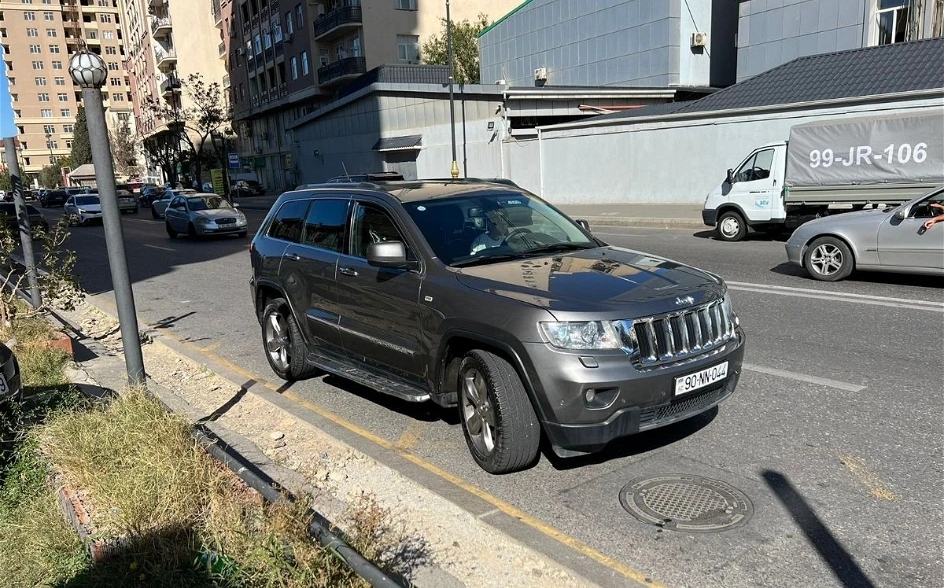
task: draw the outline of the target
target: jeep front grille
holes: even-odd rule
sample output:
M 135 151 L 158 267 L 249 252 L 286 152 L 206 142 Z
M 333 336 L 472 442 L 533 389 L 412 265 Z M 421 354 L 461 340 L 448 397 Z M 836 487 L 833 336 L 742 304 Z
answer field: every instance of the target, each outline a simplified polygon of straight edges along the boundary
M 723 300 L 717 300 L 707 304 L 674 313 L 634 320 L 633 326 L 638 352 L 633 357 L 644 366 L 671 363 L 706 353 L 721 346 L 734 337 L 735 331 L 734 315 L 728 304 Z

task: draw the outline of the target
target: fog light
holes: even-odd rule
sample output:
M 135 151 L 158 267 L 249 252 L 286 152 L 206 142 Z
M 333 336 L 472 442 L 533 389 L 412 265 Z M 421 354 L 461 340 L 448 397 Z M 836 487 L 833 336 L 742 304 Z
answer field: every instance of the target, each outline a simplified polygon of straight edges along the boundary
M 593 389 L 588 389 L 585 393 L 585 398 L 587 403 L 589 404 L 593 403 L 593 402 L 596 397 L 596 391 Z

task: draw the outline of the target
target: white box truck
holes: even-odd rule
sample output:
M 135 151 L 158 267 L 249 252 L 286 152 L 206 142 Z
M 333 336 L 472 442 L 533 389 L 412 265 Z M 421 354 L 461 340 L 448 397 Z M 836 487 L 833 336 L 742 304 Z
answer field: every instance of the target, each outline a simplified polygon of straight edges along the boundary
M 754 149 L 737 168 L 728 170 L 726 179 L 707 196 L 702 215 L 705 225 L 716 227 L 716 235 L 720 240 L 739 241 L 750 232 L 758 230 L 775 232 L 793 228 L 813 218 L 873 206 L 906 202 L 944 182 L 944 111 L 938 108 L 904 114 L 831 120 L 800 124 L 791 128 L 788 141 L 767 144 Z

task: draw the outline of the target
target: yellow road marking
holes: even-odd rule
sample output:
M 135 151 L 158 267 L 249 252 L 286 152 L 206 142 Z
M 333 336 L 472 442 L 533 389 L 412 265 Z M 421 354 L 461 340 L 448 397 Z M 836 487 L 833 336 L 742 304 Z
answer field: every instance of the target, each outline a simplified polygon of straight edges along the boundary
M 200 348 L 202 352 L 206 353 L 211 352 L 215 350 L 220 347 L 221 343 L 217 342 L 202 348 Z
M 417 444 L 425 428 L 425 423 L 420 421 L 412 420 L 401 435 L 395 445 L 399 449 L 405 451 L 412 450 Z
M 861 482 L 869 489 L 872 496 L 879 499 L 890 501 L 895 501 L 899 497 L 887 487 L 867 466 L 863 460 L 852 456 L 845 455 L 841 455 L 840 459 L 844 466 Z

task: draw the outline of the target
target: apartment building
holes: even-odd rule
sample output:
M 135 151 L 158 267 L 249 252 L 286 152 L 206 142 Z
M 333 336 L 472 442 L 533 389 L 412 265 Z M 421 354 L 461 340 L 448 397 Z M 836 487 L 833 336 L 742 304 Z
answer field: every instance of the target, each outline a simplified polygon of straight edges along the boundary
M 180 137 L 171 120 L 164 120 L 156 110 L 148 106 L 152 101 L 181 111 L 189 107 L 189 99 L 181 84 L 192 74 L 199 74 L 207 84 L 226 83 L 225 49 L 218 30 L 214 25 L 218 15 L 218 2 L 213 3 L 206 0 L 121 0 L 129 52 L 126 66 L 133 83 L 133 103 L 135 115 L 138 122 L 137 135 L 139 139 L 152 141 L 167 149 L 179 150 Z M 145 152 L 149 178 L 160 180 L 169 179 L 160 167 L 158 160 Z
M 118 0 L 2 0 L 0 4 L 0 27 L 18 134 L 21 171 L 25 174 L 33 174 L 71 152 L 76 113 L 81 102 L 81 89 L 73 83 L 68 72 L 69 57 L 84 45 L 91 51 L 103 56 L 109 70 L 108 84 L 103 88 L 107 122 L 112 125 L 131 118 L 132 108 L 129 79 L 120 65 L 125 57 Z
M 445 1 L 399 0 L 229 0 L 231 14 L 220 21 L 220 27 L 230 42 L 228 57 L 231 95 L 245 171 L 254 173 L 267 188 L 275 190 L 294 185 L 296 178 L 291 156 L 293 143 L 289 126 L 297 119 L 332 101 L 345 85 L 373 68 L 385 64 L 417 64 L 421 62 L 420 48 L 425 40 L 441 32 L 446 13 Z M 474 20 L 480 12 L 493 19 L 513 9 L 520 0 L 481 0 L 476 2 L 451 2 L 451 16 L 454 21 Z

